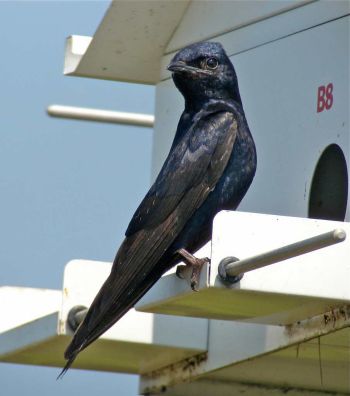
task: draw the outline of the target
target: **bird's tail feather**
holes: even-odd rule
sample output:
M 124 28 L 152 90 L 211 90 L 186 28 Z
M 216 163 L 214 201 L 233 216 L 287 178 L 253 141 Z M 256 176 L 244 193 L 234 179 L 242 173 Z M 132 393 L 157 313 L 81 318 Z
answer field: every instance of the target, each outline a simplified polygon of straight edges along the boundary
M 73 363 L 77 355 L 77 353 L 68 358 L 68 359 L 64 367 L 60 373 L 57 377 L 56 380 L 62 379 L 65 374 L 71 366 Z
M 72 340 L 65 351 L 64 356 L 67 360 L 67 363 L 57 378 L 62 378 L 67 371 L 71 366 L 79 353 L 99 337 L 109 328 L 121 318 L 154 284 L 163 272 L 160 266 L 159 273 L 151 273 L 148 278 L 140 280 L 138 285 L 134 285 L 134 290 L 132 294 L 119 294 L 118 304 L 108 303 L 108 309 L 101 314 L 101 306 L 107 303 L 103 301 L 105 297 L 110 295 L 110 287 L 108 278 L 95 298 L 84 319 L 76 330 Z
M 76 358 L 79 353 L 93 342 L 105 332 L 111 325 L 110 322 L 108 325 L 99 329 L 91 334 L 86 334 L 83 329 L 79 331 L 79 328 L 76 331 L 71 342 L 68 346 L 64 354 L 64 356 L 67 361 L 64 367 L 56 379 L 62 379 L 65 374 L 71 367 Z M 132 304 L 128 306 L 119 312 L 119 313 L 115 318 L 115 322 L 122 316 L 131 308 Z M 81 325 L 78 327 L 84 327 Z

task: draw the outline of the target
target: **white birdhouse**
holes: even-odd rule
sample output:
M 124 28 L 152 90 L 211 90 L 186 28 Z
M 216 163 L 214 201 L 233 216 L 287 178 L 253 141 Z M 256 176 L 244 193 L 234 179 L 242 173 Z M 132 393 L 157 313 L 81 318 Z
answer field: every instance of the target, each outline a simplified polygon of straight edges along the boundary
M 173 271 L 165 275 L 143 298 L 134 309 L 77 359 L 76 368 L 140 373 L 140 393 L 166 391 L 166 395 L 234 395 L 243 392 L 250 395 L 284 394 L 286 389 L 293 388 L 293 395 L 305 395 L 312 390 L 317 396 L 332 392 L 349 393 L 350 258 L 350 219 L 348 191 L 349 137 L 349 1 L 156 1 L 128 2 L 114 0 L 93 38 L 73 36 L 66 41 L 65 74 L 141 83 L 156 84 L 156 103 L 152 166 L 152 178 L 156 176 L 169 150 L 183 106 L 183 99 L 175 88 L 166 67 L 173 55 L 186 45 L 204 40 L 221 42 L 235 67 L 246 116 L 257 147 L 258 165 L 256 176 L 237 212 L 221 212 L 215 220 L 212 242 L 196 254 L 211 257 L 211 263 L 202 271 L 198 294 L 192 292 L 187 282 L 176 277 Z M 63 364 L 63 349 L 71 332 L 67 318 L 72 307 L 89 304 L 94 294 L 107 275 L 111 264 L 73 261 L 66 268 L 63 292 L 49 291 L 42 307 L 29 314 L 31 305 L 44 298 L 39 291 L 2 289 L 2 297 L 14 292 L 19 302 L 25 295 L 29 305 L 24 314 L 8 320 L 0 335 L 0 359 L 4 361 L 58 366 Z M 240 281 L 232 283 L 222 278 L 237 266 L 245 273 Z M 58 296 L 62 296 L 63 304 L 58 303 Z

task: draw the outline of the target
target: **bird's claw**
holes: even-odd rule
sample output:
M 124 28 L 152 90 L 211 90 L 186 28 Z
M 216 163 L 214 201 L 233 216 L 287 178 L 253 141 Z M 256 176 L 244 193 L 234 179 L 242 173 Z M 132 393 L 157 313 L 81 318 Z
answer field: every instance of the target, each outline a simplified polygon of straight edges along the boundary
M 176 268 L 176 276 L 181 279 L 185 279 L 186 275 L 185 277 L 185 272 L 187 268 L 187 266 L 185 265 L 178 265 Z
M 192 269 L 190 280 L 191 288 L 194 291 L 198 291 L 198 287 L 199 281 L 200 276 L 203 265 L 210 262 L 210 259 L 207 257 L 199 259 L 188 252 L 184 249 L 178 249 L 177 254 L 181 256 L 186 265 L 178 265 L 176 269 L 176 275 L 182 279 L 186 278 L 185 273 L 188 268 Z
M 198 288 L 200 277 L 201 272 L 203 265 L 210 262 L 210 259 L 206 257 L 201 259 L 196 258 L 196 264 L 192 265 L 191 284 L 191 289 L 194 291 L 198 291 Z

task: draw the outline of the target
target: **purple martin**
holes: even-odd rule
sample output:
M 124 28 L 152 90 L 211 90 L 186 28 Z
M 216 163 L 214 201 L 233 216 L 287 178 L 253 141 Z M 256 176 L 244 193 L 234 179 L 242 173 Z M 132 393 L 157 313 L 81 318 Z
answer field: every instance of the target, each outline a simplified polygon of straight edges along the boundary
M 196 289 L 200 269 L 205 260 L 196 258 L 192 254 L 211 239 L 212 219 L 221 210 L 235 210 L 249 188 L 256 171 L 256 151 L 254 142 L 247 123 L 241 100 L 236 73 L 232 64 L 220 43 L 202 42 L 188 46 L 177 53 L 168 67 L 172 74 L 173 81 L 185 99 L 185 108 L 180 118 L 174 140 L 164 164 L 154 183 L 134 214 L 126 231 L 124 240 L 117 253 L 109 276 L 98 293 L 65 352 L 66 364 L 60 376 L 68 370 L 79 353 L 99 337 L 122 317 L 155 283 L 164 273 L 182 259 L 188 265 L 192 265 L 192 288 Z

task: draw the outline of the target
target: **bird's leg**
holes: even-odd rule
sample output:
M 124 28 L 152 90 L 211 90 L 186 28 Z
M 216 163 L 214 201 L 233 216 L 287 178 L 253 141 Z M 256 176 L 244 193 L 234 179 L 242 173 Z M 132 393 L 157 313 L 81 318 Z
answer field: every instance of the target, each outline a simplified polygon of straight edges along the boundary
M 191 279 L 191 287 L 193 291 L 198 291 L 198 286 L 201 270 L 204 264 L 210 262 L 210 258 L 202 258 L 200 259 L 194 256 L 185 249 L 181 248 L 175 252 L 182 258 L 186 265 L 178 265 L 176 271 L 177 276 L 183 279 L 184 277 L 184 270 L 188 267 L 192 269 Z

